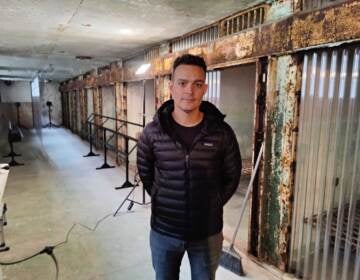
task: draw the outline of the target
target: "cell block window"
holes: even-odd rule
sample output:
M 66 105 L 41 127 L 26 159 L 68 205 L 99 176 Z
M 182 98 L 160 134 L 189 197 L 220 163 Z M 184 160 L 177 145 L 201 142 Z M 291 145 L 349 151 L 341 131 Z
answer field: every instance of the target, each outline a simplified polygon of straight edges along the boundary
M 208 84 L 208 89 L 203 99 L 212 103 L 217 106 L 219 106 L 220 94 L 220 80 L 221 76 L 220 75 L 220 71 L 208 71 L 206 74 L 206 84 Z
M 187 35 L 172 42 L 172 51 L 174 52 L 187 49 L 195 46 L 215 40 L 220 37 L 219 36 L 219 30 L 217 25 L 215 26 L 211 26 L 207 28 L 192 34 Z
M 230 35 L 241 31 L 246 29 L 255 27 L 263 23 L 265 19 L 266 6 L 261 6 L 256 8 L 245 11 L 225 19 L 220 23 L 221 29 L 221 35 L 224 36 Z
M 160 49 L 159 47 L 155 47 L 151 49 L 147 51 L 146 50 L 145 57 L 145 61 L 149 62 L 154 59 L 158 58 L 160 55 Z
M 336 4 L 343 2 L 345 2 L 345 0 L 302 0 L 301 3 L 301 10 L 304 11 L 309 11 L 317 9 L 324 8 L 324 7 Z

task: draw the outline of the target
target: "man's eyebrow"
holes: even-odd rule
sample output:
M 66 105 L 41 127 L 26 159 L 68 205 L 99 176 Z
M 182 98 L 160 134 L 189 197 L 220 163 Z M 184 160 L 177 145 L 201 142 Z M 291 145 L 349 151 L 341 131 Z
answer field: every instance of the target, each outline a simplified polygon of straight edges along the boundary
M 185 83 L 191 82 L 190 80 L 185 79 L 181 78 L 176 79 L 177 82 L 187 82 Z M 205 83 L 205 80 L 200 79 L 196 80 L 192 81 L 193 82 L 191 83 Z

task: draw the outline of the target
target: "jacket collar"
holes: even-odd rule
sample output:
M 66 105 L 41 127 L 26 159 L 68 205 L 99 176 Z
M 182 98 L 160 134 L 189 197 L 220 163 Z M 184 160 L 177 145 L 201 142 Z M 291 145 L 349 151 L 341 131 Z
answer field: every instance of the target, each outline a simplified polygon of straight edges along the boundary
M 220 112 L 213 104 L 207 101 L 202 101 L 200 107 L 200 111 L 204 113 L 204 127 L 202 132 L 206 134 L 213 129 L 217 127 L 217 123 L 218 124 L 224 121 L 225 115 Z M 162 106 L 158 110 L 154 118 L 155 123 L 156 123 L 170 135 L 173 135 L 173 131 L 171 123 L 171 114 L 174 109 L 174 100 L 169 100 L 162 104 Z

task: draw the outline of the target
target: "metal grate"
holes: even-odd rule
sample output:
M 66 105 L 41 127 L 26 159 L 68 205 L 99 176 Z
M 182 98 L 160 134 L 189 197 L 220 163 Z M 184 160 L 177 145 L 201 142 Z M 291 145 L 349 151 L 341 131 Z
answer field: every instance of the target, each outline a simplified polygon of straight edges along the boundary
M 219 107 L 220 94 L 220 90 L 221 72 L 219 71 L 208 71 L 206 74 L 206 84 L 208 85 L 208 89 L 203 99 L 212 103 L 218 107 Z
M 348 244 L 352 252 L 356 252 L 357 242 L 359 237 L 360 215 L 360 200 L 356 202 L 355 208 L 354 219 L 350 222 L 354 223 L 352 224 L 353 230 L 347 239 L 347 234 L 346 229 L 350 226 L 348 218 L 350 214 L 350 205 L 348 202 L 344 207 L 343 212 L 342 226 L 341 224 L 342 231 L 339 236 L 340 236 L 340 248 L 343 252 Z M 338 214 L 339 208 L 334 208 L 332 212 L 332 217 L 330 217 L 331 222 L 330 231 L 330 242 L 331 246 L 335 246 L 337 227 Z M 319 221 L 325 231 L 326 227 L 327 217 L 327 212 L 324 212 L 319 216 L 323 219 L 320 221 L 317 219 L 319 218 L 317 214 L 313 215 L 312 220 L 312 226 L 315 228 Z M 304 218 L 304 223 L 310 222 L 308 218 Z
M 219 38 L 219 37 L 226 36 L 240 32 L 249 28 L 252 28 L 264 23 L 265 18 L 268 5 L 263 5 L 265 4 L 243 11 L 219 21 L 219 22 L 200 30 L 187 34 L 180 38 L 176 39 L 172 41 L 172 51 L 174 52 L 184 50 L 201 44 L 210 42 Z
M 292 233 L 290 264 L 296 275 L 305 279 L 338 280 L 360 280 L 360 238 L 359 234 L 360 208 L 360 97 L 360 48 L 339 49 L 306 54 L 304 58 L 302 79 L 301 100 L 295 188 L 295 200 Z
M 207 28 L 192 34 L 186 35 L 185 36 L 178 39 L 175 39 L 172 43 L 172 51 L 174 52 L 186 49 L 209 42 L 215 40 L 219 37 L 219 32 L 217 24 L 216 26 L 211 26 Z
M 221 36 L 225 36 L 233 34 L 249 28 L 252 28 L 264 23 L 265 17 L 265 10 L 266 12 L 265 6 L 261 6 L 256 8 L 245 11 L 225 19 L 220 23 L 221 29 Z
M 345 0 L 302 0 L 301 3 L 301 10 L 304 11 L 309 11 L 317 9 L 324 8 L 324 7 L 336 4 L 343 2 L 345 2 Z
M 159 57 L 160 55 L 160 47 L 155 47 L 150 49 L 145 52 L 145 56 L 144 57 L 146 62 L 150 62 L 150 61 Z

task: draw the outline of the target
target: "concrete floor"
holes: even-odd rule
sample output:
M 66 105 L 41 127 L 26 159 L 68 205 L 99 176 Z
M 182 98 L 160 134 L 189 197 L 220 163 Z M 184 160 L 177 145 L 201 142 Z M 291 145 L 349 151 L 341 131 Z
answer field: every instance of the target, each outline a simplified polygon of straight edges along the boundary
M 12 261 L 27 257 L 49 245 L 54 245 L 64 241 L 70 228 L 74 226 L 65 244 L 59 246 L 54 250 L 59 266 L 59 279 L 94 280 L 109 279 L 154 279 L 154 274 L 152 269 L 148 241 L 150 210 L 149 206 L 135 206 L 129 213 L 125 206 L 115 218 L 111 215 L 117 208 L 130 189 L 113 190 L 124 182 L 125 175 L 123 167 L 101 170 L 94 170 L 103 163 L 103 157 L 83 158 L 89 151 L 88 144 L 66 129 L 42 129 L 40 138 L 35 130 L 24 131 L 25 136 L 23 142 L 15 144 L 15 151 L 23 155 L 15 160 L 26 165 L 11 168 L 3 200 L 8 204 L 8 224 L 5 228 L 6 243 L 11 249 L 7 252 L 0 253 L 0 262 Z M 2 267 L 3 279 L 20 280 L 43 280 L 55 279 L 56 271 L 52 260 L 48 255 L 44 254 L 20 264 Z M 225 280 L 246 279 L 275 279 L 274 274 L 258 266 L 247 259 L 243 263 L 248 276 L 242 278 L 220 267 L 217 273 L 217 279 Z M 228 240 L 237 219 L 243 195 L 241 191 L 234 196 L 225 209 L 225 236 Z M 240 232 L 240 247 L 245 248 L 247 236 L 247 214 Z M 181 270 L 181 280 L 190 279 L 190 272 L 187 258 L 184 258 Z M 8 154 L 8 148 L 4 131 L 1 131 L 0 150 L 1 154 Z M 97 221 L 108 214 L 106 219 L 102 221 L 93 232 L 85 227 L 94 228 Z M 141 199 L 140 187 L 134 197 Z

